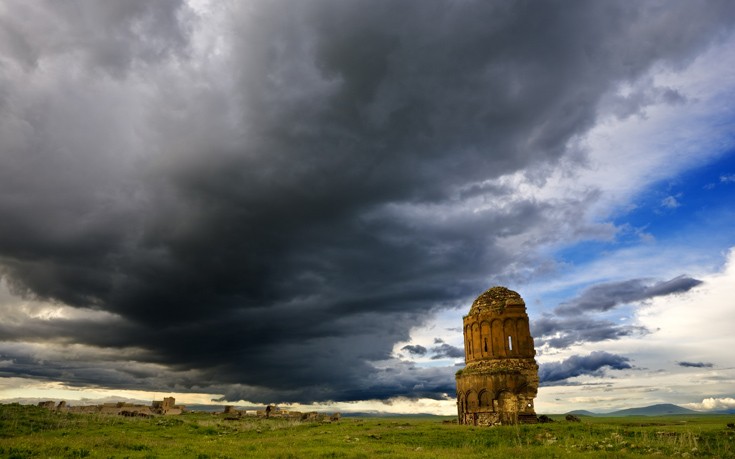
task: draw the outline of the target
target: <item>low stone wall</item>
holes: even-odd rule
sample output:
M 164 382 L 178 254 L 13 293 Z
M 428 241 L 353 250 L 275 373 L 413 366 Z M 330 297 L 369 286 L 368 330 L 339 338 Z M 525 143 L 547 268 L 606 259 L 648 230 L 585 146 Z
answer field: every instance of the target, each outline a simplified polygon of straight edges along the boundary
M 90 405 L 70 406 L 64 401 L 59 402 L 58 405 L 53 401 L 49 401 L 39 402 L 38 406 L 54 411 L 75 413 L 92 414 L 117 415 L 128 416 L 139 416 L 144 417 L 158 415 L 179 415 L 186 411 L 184 405 L 174 405 L 174 398 L 168 398 L 161 402 L 153 402 L 150 406 L 123 402 L 111 403 L 107 403 L 100 405 Z

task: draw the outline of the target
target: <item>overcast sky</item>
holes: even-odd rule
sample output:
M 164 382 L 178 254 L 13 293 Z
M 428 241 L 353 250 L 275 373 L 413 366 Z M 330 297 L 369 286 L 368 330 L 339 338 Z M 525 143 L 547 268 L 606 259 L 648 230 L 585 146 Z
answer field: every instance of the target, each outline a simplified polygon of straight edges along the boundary
M 174 393 L 183 402 L 274 403 L 364 410 L 454 413 L 455 371 L 463 365 L 461 323 L 474 298 L 493 285 L 506 285 L 526 298 L 542 381 L 538 411 L 601 410 L 668 402 L 700 409 L 735 407 L 735 336 L 729 330 L 735 306 L 735 40 L 735 4 L 729 1 L 336 1 L 5 1 L 0 11 L 0 398 L 79 398 L 118 396 L 146 399 Z

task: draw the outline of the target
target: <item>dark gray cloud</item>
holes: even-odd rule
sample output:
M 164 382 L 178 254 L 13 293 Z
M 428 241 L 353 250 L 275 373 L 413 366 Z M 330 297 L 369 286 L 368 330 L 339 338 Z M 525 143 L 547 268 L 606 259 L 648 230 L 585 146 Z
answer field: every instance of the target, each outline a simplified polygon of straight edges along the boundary
M 583 160 L 583 152 L 568 152 L 568 144 L 594 124 L 598 108 L 621 82 L 637 79 L 653 66 L 683 67 L 733 23 L 734 8 L 730 2 L 668 3 L 665 16 L 651 3 L 594 2 L 525 4 L 500 2 L 258 1 L 232 5 L 201 15 L 176 1 L 79 4 L 51 2 L 14 2 L 0 13 L 0 263 L 0 275 L 15 294 L 89 311 L 108 312 L 107 318 L 3 321 L 1 342 L 85 346 L 84 359 L 72 353 L 41 361 L 17 346 L 4 348 L 2 359 L 15 362 L 10 373 L 72 383 L 148 389 L 213 390 L 254 401 L 348 400 L 400 396 L 444 397 L 453 383 L 451 371 L 412 368 L 390 359 L 394 343 L 409 340 L 409 330 L 434 313 L 503 280 L 523 278 L 534 265 L 533 246 L 594 232 L 582 226 L 584 209 L 597 198 L 595 192 L 551 206 L 492 182 L 505 174 L 521 171 L 542 181 L 550 165 Z M 631 106 L 640 111 L 647 101 L 669 97 L 666 88 L 649 89 Z M 508 238 L 521 238 L 530 249 L 520 253 L 507 245 Z M 564 227 L 579 221 L 569 232 L 533 230 Z
M 586 289 L 581 295 L 557 307 L 554 312 L 563 315 L 576 315 L 581 313 L 598 311 L 604 312 L 623 304 L 644 301 L 656 297 L 686 292 L 702 283 L 702 281 L 682 275 L 669 280 L 652 283 L 647 279 L 634 279 L 618 282 L 599 284 Z
M 431 348 L 431 352 L 435 354 L 431 358 L 435 360 L 447 358 L 464 358 L 465 354 L 463 349 L 450 345 L 446 343 L 443 343 L 439 345 Z
M 683 367 L 700 368 L 712 368 L 714 364 L 707 362 L 693 362 L 681 361 L 676 363 L 678 364 L 678 365 Z
M 404 350 L 412 354 L 417 355 L 425 355 L 428 351 L 424 346 L 418 345 L 407 345 L 403 347 L 402 346 L 401 350 Z
M 675 89 L 668 87 L 656 87 L 651 80 L 638 81 L 638 85 L 630 90 L 629 94 L 622 96 L 618 94 L 611 95 L 609 102 L 611 112 L 620 118 L 626 118 L 635 115 L 645 117 L 645 109 L 656 102 L 664 103 L 672 105 L 677 105 L 686 103 L 687 99 Z
M 628 336 L 648 334 L 650 330 L 641 326 L 622 324 L 603 319 L 594 318 L 584 314 L 573 317 L 560 317 L 544 314 L 530 323 L 532 336 L 535 336 L 535 343 L 537 347 L 547 345 L 553 348 L 563 349 L 573 345 L 589 342 L 598 342 L 608 340 L 616 340 Z
M 36 69 L 45 58 L 72 52 L 78 53 L 77 60 L 93 69 L 100 69 L 115 77 L 123 77 L 136 62 L 153 64 L 172 57 L 185 57 L 189 31 L 187 25 L 191 18 L 182 0 L 163 0 L 155 2 L 133 0 L 111 5 L 104 5 L 93 2 L 85 3 L 42 1 L 30 5 L 23 1 L 10 0 L 7 9 L 15 14 L 0 17 L 0 38 L 4 44 L 0 50 L 30 71 Z
M 618 282 L 598 284 L 586 289 L 577 297 L 556 307 L 552 314 L 545 314 L 531 323 L 532 331 L 537 346 L 547 345 L 553 348 L 567 348 L 576 344 L 609 340 L 616 340 L 627 336 L 648 334 L 652 331 L 642 326 L 622 323 L 606 319 L 603 314 L 623 304 L 643 301 L 656 297 L 686 292 L 703 282 L 683 275 L 682 275 L 669 280 L 654 282 L 649 279 L 634 279 Z
M 627 357 L 602 351 L 595 351 L 586 356 L 574 355 L 560 362 L 552 362 L 539 365 L 539 379 L 541 384 L 548 385 L 574 377 L 583 375 L 598 376 L 604 376 L 606 369 L 620 370 L 632 368 Z

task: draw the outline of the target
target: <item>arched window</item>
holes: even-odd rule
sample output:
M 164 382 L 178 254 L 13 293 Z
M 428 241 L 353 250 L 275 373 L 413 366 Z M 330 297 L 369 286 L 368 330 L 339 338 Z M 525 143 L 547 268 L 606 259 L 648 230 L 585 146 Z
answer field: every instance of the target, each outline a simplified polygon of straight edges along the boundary
M 506 336 L 506 342 L 503 347 L 506 349 L 506 355 L 509 356 L 513 355 L 517 355 L 517 343 L 513 343 L 513 337 L 517 337 L 517 334 L 515 324 L 515 320 L 508 318 L 503 323 L 503 336 Z M 514 344 L 516 345 L 514 349 Z

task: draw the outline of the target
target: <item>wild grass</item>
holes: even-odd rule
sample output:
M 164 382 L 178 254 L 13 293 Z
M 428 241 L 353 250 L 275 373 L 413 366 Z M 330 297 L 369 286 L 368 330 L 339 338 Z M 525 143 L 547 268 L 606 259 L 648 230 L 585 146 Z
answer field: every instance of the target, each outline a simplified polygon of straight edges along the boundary
M 735 416 L 686 416 L 607 418 L 585 418 L 579 423 L 566 422 L 562 416 L 552 416 L 556 423 L 486 428 L 442 424 L 442 419 L 434 417 L 398 418 L 346 418 L 334 423 L 248 418 L 227 421 L 224 416 L 204 413 L 188 413 L 180 416 L 148 418 L 128 418 L 106 415 L 58 413 L 32 406 L 0 405 L 0 457 L 15 458 L 53 457 L 60 458 L 157 458 L 180 457 L 204 459 L 253 457 L 258 458 L 496 458 L 518 457 L 523 458 L 587 457 L 618 458 L 622 457 L 655 458 L 735 457 L 735 430 L 726 425 L 735 422 Z

